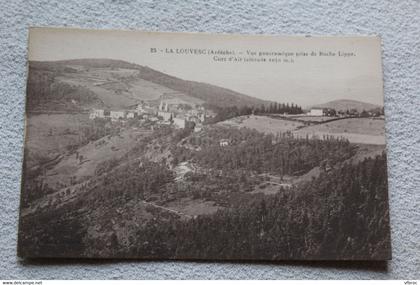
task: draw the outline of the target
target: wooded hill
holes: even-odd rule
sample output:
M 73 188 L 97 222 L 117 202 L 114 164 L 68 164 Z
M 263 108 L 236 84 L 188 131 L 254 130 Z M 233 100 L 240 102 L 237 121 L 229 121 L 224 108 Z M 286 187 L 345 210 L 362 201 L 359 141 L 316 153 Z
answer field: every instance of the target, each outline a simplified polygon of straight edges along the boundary
M 381 107 L 381 106 L 369 103 L 358 101 L 356 100 L 340 99 L 313 106 L 313 108 L 328 108 L 333 109 L 338 112 L 338 111 L 342 111 L 344 112 L 348 110 L 352 110 L 353 109 L 358 111 L 356 112 L 368 111 L 378 109 L 382 108 Z

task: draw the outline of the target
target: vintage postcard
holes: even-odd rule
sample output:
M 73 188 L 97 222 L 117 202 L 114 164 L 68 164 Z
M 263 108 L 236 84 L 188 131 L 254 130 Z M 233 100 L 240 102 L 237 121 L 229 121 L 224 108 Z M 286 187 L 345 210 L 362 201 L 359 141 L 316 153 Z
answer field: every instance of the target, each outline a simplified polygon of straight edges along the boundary
M 31 28 L 29 34 L 29 41 L 25 139 L 18 244 L 18 255 L 22 257 L 111 258 L 206 260 L 389 260 L 391 256 L 381 57 L 381 43 L 378 37 L 303 37 L 224 35 L 40 28 Z

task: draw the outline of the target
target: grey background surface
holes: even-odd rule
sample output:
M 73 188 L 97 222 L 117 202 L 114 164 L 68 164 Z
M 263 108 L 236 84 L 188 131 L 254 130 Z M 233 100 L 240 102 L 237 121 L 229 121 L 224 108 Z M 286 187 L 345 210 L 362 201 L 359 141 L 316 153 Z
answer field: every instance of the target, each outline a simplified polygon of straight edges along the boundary
M 282 279 L 293 278 L 297 279 L 310 278 L 382 279 L 389 278 L 407 279 L 420 278 L 420 118 L 420 1 L 414 1 L 230 1 L 131 1 L 127 0 L 75 1 L 26 1 L 0 0 L 0 209 L 0 279 L 48 279 L 52 278 L 69 279 L 110 279 L 115 278 L 136 279 L 211 278 Z M 258 34 L 367 35 L 378 35 L 382 36 L 384 73 L 386 124 L 388 147 L 389 186 L 393 252 L 393 260 L 384 264 L 332 262 L 325 263 L 315 262 L 243 263 L 113 261 L 115 262 L 58 262 L 50 261 L 46 263 L 22 262 L 16 256 L 16 243 L 22 154 L 26 69 L 27 32 L 29 26 L 63 26 L 89 28 L 135 29 L 157 31 L 181 31 Z

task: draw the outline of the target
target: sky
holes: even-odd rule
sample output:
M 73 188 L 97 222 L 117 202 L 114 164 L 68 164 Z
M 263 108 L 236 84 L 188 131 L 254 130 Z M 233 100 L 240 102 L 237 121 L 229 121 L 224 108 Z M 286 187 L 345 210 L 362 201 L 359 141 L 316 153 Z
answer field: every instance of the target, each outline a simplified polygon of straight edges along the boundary
M 31 28 L 29 36 L 28 60 L 47 61 L 86 58 L 105 58 L 122 60 L 149 67 L 182 79 L 208 83 L 233 90 L 254 97 L 271 101 L 295 103 L 305 107 L 341 99 L 356 100 L 383 106 L 383 88 L 381 54 L 381 43 L 379 37 L 314 37 L 262 36 L 192 33 L 167 33 L 132 31 Z M 294 53 L 294 56 L 285 56 L 284 53 Z M 256 52 L 251 56 L 246 52 Z M 275 58 L 278 62 L 268 62 Z M 245 62 L 249 58 L 255 61 Z M 262 59 L 266 62 L 257 61 Z

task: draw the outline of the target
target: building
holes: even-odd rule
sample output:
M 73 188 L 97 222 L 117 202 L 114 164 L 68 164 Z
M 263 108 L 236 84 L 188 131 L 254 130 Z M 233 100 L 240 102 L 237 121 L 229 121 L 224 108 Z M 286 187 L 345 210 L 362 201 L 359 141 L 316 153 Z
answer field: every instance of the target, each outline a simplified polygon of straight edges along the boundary
M 196 124 L 194 128 L 194 132 L 200 132 L 201 131 L 203 127 L 202 124 Z
M 219 141 L 219 145 L 223 147 L 226 146 L 228 146 L 230 142 L 229 141 L 228 139 L 222 139 Z
M 156 114 L 156 107 L 152 107 L 145 104 L 138 104 L 136 109 L 136 113 L 139 115 L 144 114 Z
M 89 117 L 89 119 L 101 118 L 105 118 L 104 111 L 103 109 L 94 109 L 90 112 Z
M 171 122 L 169 121 L 157 121 L 157 124 L 160 125 L 169 125 L 167 126 L 171 125 Z
M 135 117 L 135 113 L 132 111 L 128 111 L 126 114 L 126 118 L 128 119 L 133 118 Z
M 158 111 L 158 115 L 157 113 L 158 116 L 163 118 L 164 121 L 170 121 L 172 118 L 172 113 L 164 111 Z
M 188 115 L 189 114 L 192 116 L 198 116 L 199 113 L 198 110 L 194 109 L 192 109 L 188 111 Z
M 313 116 L 323 116 L 324 113 L 322 108 L 312 108 L 308 114 L 308 115 Z
M 175 117 L 174 119 L 173 117 L 173 122 L 174 126 L 178 127 L 176 128 L 184 129 L 186 125 L 186 119 L 183 117 Z
M 159 107 L 159 111 L 169 112 L 167 111 L 169 111 L 169 107 L 167 102 L 163 103 L 163 101 L 161 101 Z
M 124 119 L 125 117 L 125 112 L 123 111 L 110 111 L 110 117 L 112 121 L 116 121 L 120 119 Z
M 205 120 L 205 115 L 206 114 L 203 113 L 199 114 L 199 118 L 201 122 L 204 122 Z
M 138 115 L 145 113 L 146 113 L 146 109 L 144 105 L 145 104 L 138 104 L 136 108 L 136 111 Z
M 145 114 L 141 114 L 140 117 L 144 119 L 149 119 L 155 117 L 154 115 L 149 115 L 151 114 L 143 113 Z
M 209 109 L 205 110 L 205 119 L 210 119 L 215 117 L 216 115 L 216 113 L 211 110 L 207 110 Z
M 187 116 L 187 120 L 196 124 L 198 124 L 202 122 L 197 116 Z
M 331 108 L 326 108 L 323 110 L 323 114 L 326 116 L 335 117 L 337 114 L 336 110 Z

